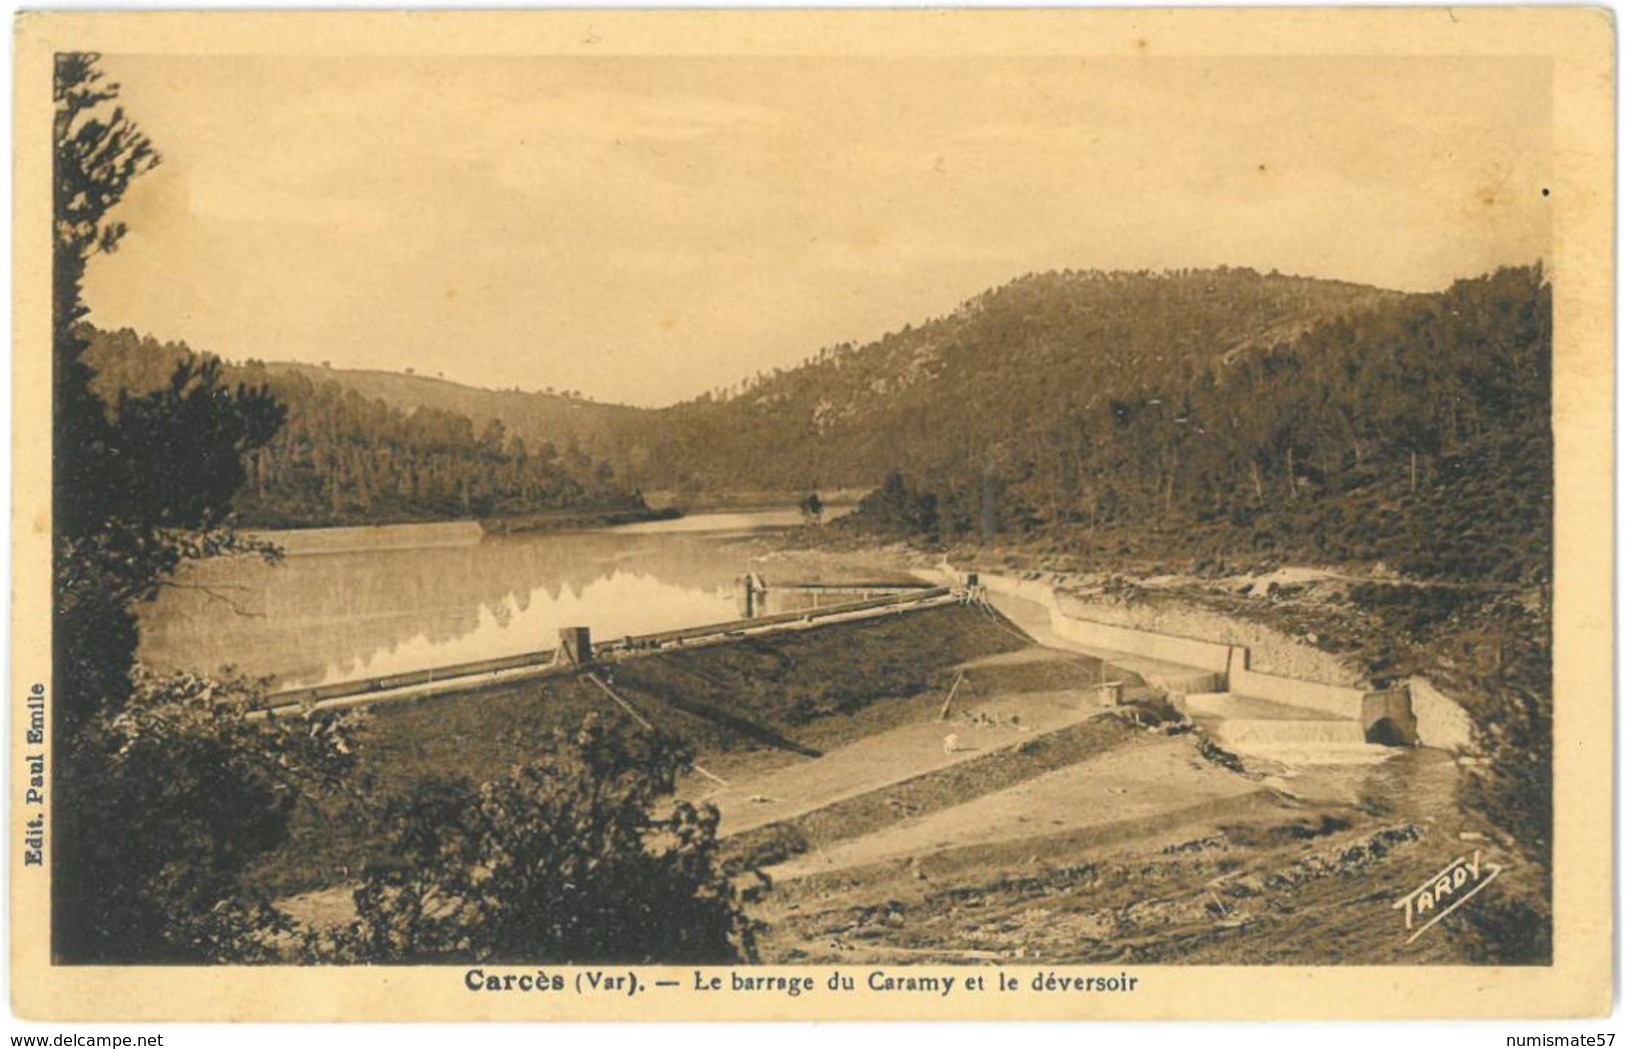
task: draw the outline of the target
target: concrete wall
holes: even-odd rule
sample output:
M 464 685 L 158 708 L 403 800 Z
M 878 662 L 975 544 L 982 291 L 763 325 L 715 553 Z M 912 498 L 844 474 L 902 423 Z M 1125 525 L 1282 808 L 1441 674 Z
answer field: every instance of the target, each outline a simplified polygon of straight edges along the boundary
M 983 572 L 977 574 L 980 584 L 993 592 L 1022 598 L 1041 605 L 1052 611 L 1059 607 L 1053 588 L 1047 584 L 1036 580 L 1028 580 Z M 963 582 L 964 574 L 950 570 L 949 574 L 954 576 L 958 581 Z
M 1073 618 L 1057 610 L 1051 610 L 1051 629 L 1063 637 L 1089 647 L 1129 653 L 1161 661 L 1222 673 L 1229 662 L 1229 646 L 1198 640 L 1109 625 Z
M 1462 706 L 1438 690 L 1423 677 L 1412 677 L 1409 682 L 1409 692 L 1420 739 L 1425 745 L 1456 750 L 1470 750 L 1473 745 L 1471 721 Z
M 1344 717 L 1358 718 L 1362 716 L 1366 692 L 1359 688 L 1310 681 L 1254 671 L 1250 667 L 1249 650 L 1234 645 L 1232 658 L 1227 674 L 1229 691 L 1236 694 L 1309 709 Z
M 1317 649 L 1313 644 L 1265 624 L 1154 594 L 1140 600 L 1128 601 L 1097 592 L 1065 590 L 1057 594 L 1060 610 L 1074 617 L 1159 633 L 1199 639 L 1225 645 L 1245 647 L 1249 653 L 1249 666 L 1256 671 L 1296 680 L 1320 681 L 1354 685 L 1361 678 L 1357 670 L 1345 664 L 1340 656 Z
M 1413 679 L 1412 688 L 1378 691 L 1253 670 L 1249 647 L 1187 637 L 1081 618 L 1077 604 L 1064 604 L 1047 582 L 981 573 L 978 581 L 992 592 L 1022 598 L 1047 608 L 1055 634 L 1089 648 L 1120 652 L 1212 671 L 1223 676 L 1223 686 L 1234 694 L 1312 710 L 1358 721 L 1369 735 L 1381 722 L 1398 740 L 1448 748 L 1465 747 L 1470 739 L 1470 726 L 1461 708 L 1420 679 Z
M 979 581 L 991 591 L 1033 601 L 1049 610 L 1052 630 L 1062 637 L 1089 647 L 1121 652 L 1222 673 L 1230 664 L 1230 645 L 1083 619 L 1063 612 L 1053 588 L 1044 582 L 983 574 Z

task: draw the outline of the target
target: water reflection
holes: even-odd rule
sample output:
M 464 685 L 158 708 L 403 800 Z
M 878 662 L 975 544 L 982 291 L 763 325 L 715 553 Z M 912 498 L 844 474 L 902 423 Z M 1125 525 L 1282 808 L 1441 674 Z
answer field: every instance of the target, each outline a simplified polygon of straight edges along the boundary
M 327 540 L 321 554 L 291 554 L 275 567 L 250 559 L 223 559 L 194 565 L 156 602 L 142 608 L 142 659 L 157 669 L 218 673 L 228 667 L 252 676 L 272 676 L 279 687 L 293 687 L 380 675 L 555 647 L 559 627 L 588 624 L 603 639 L 731 619 L 739 614 L 735 579 L 761 567 L 751 562 L 751 548 L 723 540 L 717 531 L 739 532 L 757 522 L 756 515 L 738 515 L 706 533 L 645 526 L 575 533 L 499 536 L 453 545 L 442 541 L 414 548 L 368 546 L 365 530 L 356 530 L 355 549 Z

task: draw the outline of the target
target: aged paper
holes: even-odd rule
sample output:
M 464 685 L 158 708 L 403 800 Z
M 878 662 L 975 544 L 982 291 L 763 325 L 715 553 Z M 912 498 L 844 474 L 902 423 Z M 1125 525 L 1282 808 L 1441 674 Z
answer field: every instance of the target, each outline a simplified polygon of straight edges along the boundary
M 1451 10 L 22 14 L 16 32 L 13 577 L 10 786 L 12 1007 L 25 1019 L 152 1021 L 1426 1019 L 1585 1017 L 1609 1011 L 1614 977 L 1612 707 L 1614 25 L 1599 9 Z M 252 890 L 205 904 L 232 851 L 185 821 L 148 808 L 85 841 L 100 773 L 152 744 L 134 730 L 174 732 L 175 769 L 149 768 L 147 784 L 201 782 L 184 717 L 166 721 L 163 687 L 208 711 L 207 686 L 154 685 L 155 710 L 65 712 L 53 673 L 53 628 L 111 592 L 71 579 L 77 555 L 135 579 L 152 545 L 82 553 L 110 534 L 52 518 L 92 488 L 155 521 L 141 536 L 189 554 L 220 540 L 178 508 L 152 506 L 167 462 L 193 462 L 173 440 L 147 460 L 102 459 L 95 478 L 53 476 L 53 439 L 64 441 L 62 338 L 182 341 L 234 363 L 440 379 L 486 390 L 542 390 L 579 416 L 684 403 L 736 404 L 827 344 L 876 340 L 1030 273 L 1158 274 L 1174 290 L 1192 273 L 1343 281 L 1293 292 L 1380 306 L 1515 266 L 1551 304 L 1550 390 L 1552 560 L 1535 578 L 1483 578 L 1551 630 L 1546 703 L 1477 726 L 1431 678 L 1332 682 L 1311 652 L 1268 664 L 1267 642 L 1195 626 L 1080 620 L 1062 565 L 969 560 L 1019 527 L 1002 491 L 1075 492 L 1061 464 L 1052 485 L 966 437 L 958 462 L 986 464 L 961 538 L 907 564 L 915 579 L 831 569 L 779 611 L 787 570 L 745 573 L 738 621 L 613 618 L 662 594 L 617 590 L 612 613 L 587 603 L 602 575 L 562 575 L 546 598 L 616 625 L 590 639 L 545 620 L 547 663 L 479 644 L 533 615 L 527 604 L 475 600 L 464 623 L 435 600 L 483 572 L 509 587 L 513 566 L 431 558 L 414 539 L 383 539 L 387 598 L 344 572 L 336 526 L 407 525 L 445 460 L 384 481 L 328 447 L 311 460 L 330 486 L 308 505 L 268 451 L 243 474 L 265 528 L 323 526 L 283 542 L 283 569 L 336 603 L 253 604 L 252 588 L 158 568 L 130 591 L 147 664 L 271 678 L 272 719 L 301 726 L 280 754 L 325 777 L 331 714 L 381 702 L 447 695 L 440 673 L 525 676 L 651 730 L 665 698 L 696 728 L 677 798 L 720 808 L 724 844 L 761 832 L 755 866 L 688 898 L 741 890 L 762 957 L 719 966 L 677 921 L 668 952 L 596 953 L 590 966 L 528 956 L 498 935 L 484 955 L 433 923 L 473 898 L 510 858 L 494 829 L 458 881 L 397 905 L 353 891 L 418 892 L 433 849 L 376 863 L 377 837 L 313 875 L 293 862 L 251 869 Z M 645 655 L 758 630 L 928 604 L 971 606 L 1041 649 L 1087 655 L 1090 679 L 997 693 L 1030 653 L 934 667 L 919 723 L 836 722 L 822 699 L 734 747 L 713 742 L 750 719 L 637 677 Z M 658 437 L 624 459 L 585 429 L 526 478 L 577 478 L 552 527 L 660 527 L 655 478 L 678 489 L 671 506 L 705 508 L 703 469 L 658 475 Z M 1451 822 L 1457 774 L 1495 783 L 1485 739 L 1550 732 L 1550 761 L 1509 773 L 1528 808 L 1547 812 L 1549 881 L 1524 830 Z M 1097 763 L 1035 768 L 954 806 L 928 793 L 1046 738 L 1087 739 L 1097 702 L 1165 712 Z M 436 447 L 483 444 L 482 470 L 448 482 L 431 546 L 461 549 L 472 519 L 505 538 L 517 515 L 475 508 L 485 480 L 542 454 L 473 418 Z M 109 934 L 128 915 L 83 885 L 64 903 L 60 859 L 93 865 L 122 855 L 154 872 L 129 898 L 161 915 L 187 901 L 184 936 L 157 922 Z M 1238 485 L 1287 515 L 1336 486 L 1291 440 Z M 1379 512 L 1419 512 L 1454 450 L 1418 439 Z M 250 823 L 283 804 L 275 770 L 217 782 Z M 1304 336 L 1312 324 L 1288 318 L 1227 347 L 1225 364 Z M 64 785 L 65 746 L 98 732 L 131 734 Z M 452 729 L 448 714 L 411 747 L 486 746 L 497 729 Z M 1290 602 L 1307 580 L 1286 551 L 1255 595 Z M 910 439 L 928 445 L 960 415 L 1025 410 L 993 400 L 952 405 Z M 862 825 L 780 854 L 767 833 L 814 835 L 819 811 Z M 1433 778 L 1346 772 L 1403 747 Z M 916 363 L 867 392 L 900 399 L 939 349 L 913 344 Z M 672 910 L 635 878 L 620 889 L 652 928 Z M 836 403 L 815 409 L 798 439 L 812 446 L 845 418 Z M 762 423 L 762 478 L 798 451 Z M 1390 852 L 1427 870 L 1398 891 L 1380 878 Z M 161 159 L 96 133 L 132 121 Z M 709 555 L 684 546 L 661 563 L 686 581 Z M 187 634 L 151 600 L 196 600 Z M 252 418 L 216 440 L 270 449 Z M 826 514 L 816 491 L 788 519 L 813 528 Z M 1227 719 L 1208 761 L 1182 749 Z M 270 852 L 338 848 L 314 830 Z M 210 492 L 218 460 L 201 455 L 191 492 Z M 1501 917 L 1465 937 L 1452 926 L 1494 906 Z M 650 471 L 631 510 L 614 501 L 640 469 Z M 1486 439 L 1446 407 L 1452 441 Z M 1020 333 L 990 349 L 1027 368 Z M 581 545 L 548 564 L 620 556 Z M 375 391 L 321 410 L 348 420 Z M 1154 498 L 1175 504 L 1179 460 Z M 579 903 L 554 925 L 592 928 Z M 1330 899 L 1346 925 L 1306 916 Z M 1259 735 L 1294 746 L 1248 757 Z M 109 82 L 118 95 L 63 113 Z

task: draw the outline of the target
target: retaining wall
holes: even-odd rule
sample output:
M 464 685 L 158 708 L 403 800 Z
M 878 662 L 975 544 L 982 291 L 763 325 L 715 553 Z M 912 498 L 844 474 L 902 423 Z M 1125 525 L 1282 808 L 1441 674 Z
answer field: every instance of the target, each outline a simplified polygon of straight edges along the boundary
M 1438 690 L 1424 678 L 1417 676 L 1409 679 L 1409 693 L 1420 739 L 1430 746 L 1459 750 L 1471 750 L 1473 743 L 1471 722 L 1465 711 L 1457 702 Z
M 1250 669 L 1296 680 L 1354 683 L 1358 676 L 1341 658 L 1273 627 L 1156 594 L 1137 600 L 1124 600 L 1097 593 L 1062 590 L 1057 596 L 1059 609 L 1075 617 L 1164 634 L 1194 638 L 1248 649 Z
M 1255 671 L 1250 668 L 1250 653 L 1246 647 L 1234 646 L 1230 648 L 1231 659 L 1227 672 L 1228 689 L 1233 693 L 1347 717 L 1361 716 L 1368 693 L 1360 688 L 1305 680 Z
M 1051 610 L 1051 627 L 1058 635 L 1086 646 L 1129 653 L 1157 660 L 1224 673 L 1230 659 L 1230 646 L 1193 639 L 1110 625 L 1074 618 L 1056 610 Z
M 980 575 L 980 583 L 993 592 L 1018 597 L 1041 605 L 1049 611 L 1052 629 L 1061 637 L 1089 647 L 1121 652 L 1221 673 L 1226 672 L 1230 659 L 1230 645 L 1128 627 L 1081 618 L 1063 612 L 1054 590 L 1051 586 L 1036 580 L 1020 580 L 994 575 Z
M 990 591 L 1031 601 L 1047 609 L 1055 633 L 1084 647 L 1119 652 L 1204 669 L 1223 675 L 1223 686 L 1232 693 L 1357 720 L 1366 733 L 1388 736 L 1383 742 L 1420 742 L 1439 747 L 1465 747 L 1470 739 L 1470 726 L 1461 708 L 1420 679 L 1412 679 L 1412 687 L 1375 692 L 1351 685 L 1328 683 L 1254 670 L 1249 647 L 1081 618 L 1077 603 L 1063 602 L 1046 582 L 979 573 L 979 582 Z M 1420 692 L 1420 703 L 1413 703 L 1413 695 Z

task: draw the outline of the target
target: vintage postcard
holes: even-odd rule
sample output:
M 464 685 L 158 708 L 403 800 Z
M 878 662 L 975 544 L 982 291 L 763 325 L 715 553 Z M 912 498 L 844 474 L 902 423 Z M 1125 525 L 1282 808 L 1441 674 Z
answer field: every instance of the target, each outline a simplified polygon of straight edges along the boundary
M 1613 1000 L 1614 23 L 1598 8 L 435 13 L 23 13 L 16 22 L 13 595 L 10 734 L 11 997 L 19 1017 L 52 1020 L 1450 1019 L 1602 1016 Z

